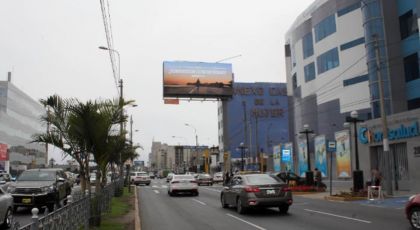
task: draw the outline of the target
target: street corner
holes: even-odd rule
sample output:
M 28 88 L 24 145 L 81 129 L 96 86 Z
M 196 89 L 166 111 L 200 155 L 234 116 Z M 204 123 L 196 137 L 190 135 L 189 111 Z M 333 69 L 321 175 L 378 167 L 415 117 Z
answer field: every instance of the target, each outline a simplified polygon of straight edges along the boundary
M 408 196 L 404 196 L 402 197 L 396 197 L 381 199 L 370 200 L 366 199 L 367 200 L 352 201 L 355 203 L 366 206 L 370 206 L 383 208 L 400 209 L 404 209 L 405 206 L 408 201 L 409 197 Z

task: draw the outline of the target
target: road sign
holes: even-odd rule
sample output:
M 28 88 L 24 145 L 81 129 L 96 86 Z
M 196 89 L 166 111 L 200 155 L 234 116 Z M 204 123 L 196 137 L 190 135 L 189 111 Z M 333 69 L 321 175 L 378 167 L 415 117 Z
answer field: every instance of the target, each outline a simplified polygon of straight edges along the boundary
M 330 152 L 335 152 L 336 150 L 336 141 L 327 141 L 327 151 Z

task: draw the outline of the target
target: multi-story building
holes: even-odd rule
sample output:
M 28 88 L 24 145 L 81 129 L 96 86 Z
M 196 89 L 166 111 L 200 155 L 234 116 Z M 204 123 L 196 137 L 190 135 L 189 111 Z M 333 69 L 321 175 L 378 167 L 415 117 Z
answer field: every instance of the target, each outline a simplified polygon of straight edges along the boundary
M 220 163 L 225 161 L 223 160 L 231 159 L 229 165 L 225 165 L 224 169 L 230 169 L 230 163 L 240 163 L 243 157 L 248 169 L 259 170 L 259 165 L 257 161 L 261 162 L 261 153 L 264 153 L 268 160 L 267 163 L 268 169 L 272 168 L 272 163 L 273 146 L 288 142 L 290 138 L 288 129 L 289 125 L 287 88 L 285 83 L 233 83 L 233 98 L 219 102 L 218 111 L 218 118 Z M 241 166 L 236 164 L 233 167 L 237 168 Z
M 46 132 L 46 125 L 44 128 L 40 120 L 41 116 L 45 114 L 45 109 L 40 103 L 30 97 L 11 83 L 11 74 L 9 72 L 8 81 L 0 81 L 0 143 L 7 148 L 9 157 L 8 156 L 8 161 L 0 161 L 0 169 L 4 169 L 8 171 L 11 169 L 12 173 L 32 167 L 38 167 L 48 165 L 48 158 L 47 158 L 45 145 L 41 145 L 36 143 L 31 143 L 33 134 Z
M 404 126 L 413 128 L 419 118 L 420 98 L 419 53 L 420 49 L 419 30 L 419 1 L 393 0 L 317 0 L 298 17 L 286 35 L 286 59 L 288 94 L 291 98 L 290 113 L 295 118 L 290 132 L 298 135 L 306 123 L 318 135 L 325 135 L 326 139 L 334 140 L 336 131 L 343 130 L 342 125 L 353 110 L 357 111 L 361 120 L 366 120 L 365 127 L 358 127 L 359 131 L 377 133 L 381 130 L 380 119 L 381 115 L 380 102 L 380 85 L 382 81 L 385 114 L 391 115 L 388 121 L 393 130 L 405 130 Z M 398 135 L 405 138 L 390 138 L 392 154 L 395 158 L 392 163 L 394 184 L 395 189 L 419 189 L 420 174 L 410 167 L 410 162 L 417 165 L 420 160 L 412 154 L 418 141 L 417 135 Z M 359 135 L 360 168 L 364 171 L 365 181 L 370 179 L 370 169 L 377 168 L 386 171 L 381 141 L 366 141 L 366 136 Z M 351 165 L 353 170 L 356 164 L 353 137 Z M 310 140 L 309 153 L 315 153 L 314 144 Z M 295 135 L 295 148 L 300 141 L 301 136 Z M 404 186 L 397 186 L 400 180 Z M 314 154 L 309 154 L 313 160 Z

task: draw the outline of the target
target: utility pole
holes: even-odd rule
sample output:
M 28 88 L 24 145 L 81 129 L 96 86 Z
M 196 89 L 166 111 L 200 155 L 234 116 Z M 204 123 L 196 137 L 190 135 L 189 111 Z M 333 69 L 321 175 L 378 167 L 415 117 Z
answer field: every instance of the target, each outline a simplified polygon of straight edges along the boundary
M 256 158 L 260 160 L 257 162 L 261 163 L 262 162 L 262 158 L 260 154 L 259 138 L 258 133 L 258 115 L 256 112 L 255 116 L 256 122 L 255 132 L 256 132 L 255 138 L 256 136 Z M 263 171 L 262 167 L 261 169 L 261 173 Z
M 380 63 L 379 47 L 377 34 L 373 36 L 375 36 L 374 40 L 376 64 L 376 72 L 378 80 L 379 88 L 380 105 L 381 111 L 381 117 L 383 132 L 383 153 L 385 157 L 386 178 L 385 183 L 385 187 L 387 194 L 391 196 L 393 195 L 392 180 L 392 171 L 391 167 L 393 162 L 392 163 L 392 158 L 389 149 L 388 130 L 387 121 L 387 117 L 385 109 L 385 102 L 384 97 L 383 82 L 380 70 L 381 70 Z
M 242 101 L 243 110 L 244 124 L 244 136 L 245 148 L 246 146 L 249 150 L 248 141 L 248 137 L 247 139 L 248 133 L 248 127 L 247 116 L 246 101 Z

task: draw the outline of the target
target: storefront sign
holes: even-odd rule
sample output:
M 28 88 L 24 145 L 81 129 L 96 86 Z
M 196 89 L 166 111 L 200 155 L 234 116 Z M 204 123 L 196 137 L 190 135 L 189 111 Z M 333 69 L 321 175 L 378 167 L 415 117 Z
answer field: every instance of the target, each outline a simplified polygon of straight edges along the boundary
M 7 161 L 8 159 L 7 149 L 7 145 L 5 144 L 0 144 L 0 161 Z
M 388 129 L 388 138 L 390 141 L 415 137 L 420 135 L 419 125 L 418 122 L 415 122 L 408 126 L 401 124 L 400 127 L 393 129 Z M 383 138 L 383 134 L 382 131 L 372 131 L 365 127 L 361 127 L 359 130 L 359 141 L 364 144 L 373 143 L 377 143 L 382 142 Z

